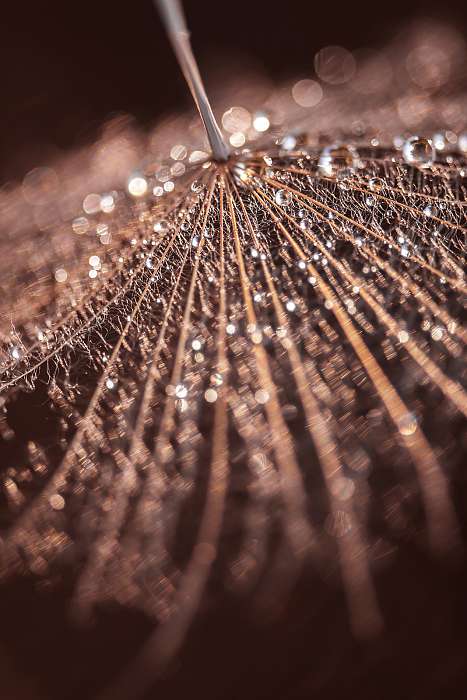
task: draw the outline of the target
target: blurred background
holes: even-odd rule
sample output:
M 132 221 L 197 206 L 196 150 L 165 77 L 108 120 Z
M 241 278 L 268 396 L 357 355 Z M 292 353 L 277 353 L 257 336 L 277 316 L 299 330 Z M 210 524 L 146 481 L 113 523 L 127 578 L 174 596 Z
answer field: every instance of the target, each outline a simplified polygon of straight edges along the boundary
M 342 698 L 349 693 L 373 700 L 463 698 L 467 690 L 467 577 L 464 567 L 449 568 L 407 545 L 392 566 L 380 575 L 376 585 L 389 622 L 385 637 L 367 646 L 355 642 L 349 629 L 343 594 L 311 575 L 300 583 L 288 607 L 273 620 L 253 621 L 250 605 L 227 596 L 195 623 L 181 655 L 158 683 L 154 697 L 176 700 L 195 694 L 208 700 Z M 82 0 L 78 2 L 6 2 L 0 23 L 0 57 L 2 72 L 0 123 L 0 185 L 21 178 L 32 168 L 52 162 L 55 157 L 96 141 L 103 124 L 117 114 L 130 114 L 144 130 L 166 114 L 191 107 L 191 99 L 150 0 Z M 422 0 L 388 0 L 379 3 L 248 0 L 187 0 L 184 4 L 193 35 L 193 45 L 208 83 L 218 84 L 224 71 L 238 75 L 246 65 L 276 82 L 312 75 L 314 54 L 325 45 L 339 45 L 351 50 L 383 47 L 399 33 L 429 19 L 451 24 L 467 38 L 467 8 L 465 2 Z M 26 580 L 2 587 L 0 599 L 0 696 L 6 700 L 88 700 L 131 658 L 152 627 L 140 613 L 110 608 L 99 612 L 94 628 L 78 628 L 71 623 L 65 591 L 37 590 Z
M 31 168 L 49 161 L 61 152 L 94 142 L 104 121 L 120 113 L 132 114 L 139 125 L 148 126 L 164 114 L 190 106 L 190 97 L 164 34 L 151 0 L 83 0 L 74 4 L 52 0 L 39 3 L 29 1 L 4 3 L 0 26 L 0 59 L 2 67 L 2 107 L 0 114 L 1 181 L 21 177 Z M 208 84 L 217 84 L 222 74 L 238 74 L 245 68 L 257 70 L 275 82 L 291 77 L 312 75 L 314 54 L 325 45 L 339 45 L 351 50 L 365 47 L 377 49 L 388 43 L 403 29 L 413 28 L 418 22 L 433 19 L 449 23 L 465 34 L 467 29 L 467 9 L 463 1 L 437 2 L 433 0 L 388 0 L 381 2 L 315 2 L 296 0 L 287 3 L 268 0 L 235 0 L 231 2 L 187 0 L 184 4 L 192 32 L 193 45 Z

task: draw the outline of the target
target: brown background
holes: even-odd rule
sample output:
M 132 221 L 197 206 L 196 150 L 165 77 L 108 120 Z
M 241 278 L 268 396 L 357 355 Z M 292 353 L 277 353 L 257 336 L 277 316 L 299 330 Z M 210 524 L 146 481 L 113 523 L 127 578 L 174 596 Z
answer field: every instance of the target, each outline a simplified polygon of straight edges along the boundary
M 377 591 L 389 625 L 383 638 L 370 644 L 355 643 L 349 631 L 342 593 L 310 574 L 293 593 L 289 608 L 273 620 L 258 622 L 247 602 L 227 597 L 207 611 L 194 627 L 181 656 L 147 698 L 225 700 L 370 698 L 374 700 L 431 700 L 467 697 L 467 577 L 464 568 L 439 563 L 406 544 L 391 567 L 377 577 Z M 101 123 L 115 112 L 130 112 L 145 126 L 161 113 L 188 103 L 187 93 L 150 0 L 101 0 L 75 2 L 53 1 L 4 3 L 0 25 L 1 100 L 0 121 L 0 182 L 20 176 L 55 153 L 94 140 Z M 462 3 L 402 2 L 355 3 L 242 0 L 219 2 L 192 0 L 186 3 L 196 51 L 209 77 L 212 55 L 248 52 L 274 79 L 308 71 L 315 51 L 330 42 L 352 48 L 383 45 L 398 28 L 420 17 L 441 17 L 466 29 L 467 15 Z M 18 581 L 0 589 L 0 696 L 6 700 L 86 700 L 110 680 L 133 654 L 150 629 L 142 615 L 112 608 L 100 611 L 94 628 L 78 629 L 70 624 L 65 591 L 40 591 L 31 581 Z M 456 495 L 459 504 L 465 496 L 461 488 Z

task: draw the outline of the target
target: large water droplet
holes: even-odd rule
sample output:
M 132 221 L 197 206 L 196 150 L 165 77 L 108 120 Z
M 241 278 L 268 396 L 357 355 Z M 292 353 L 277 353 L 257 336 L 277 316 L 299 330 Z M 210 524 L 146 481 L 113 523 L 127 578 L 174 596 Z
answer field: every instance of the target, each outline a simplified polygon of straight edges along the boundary
M 322 174 L 330 177 L 345 169 L 351 175 L 356 167 L 358 167 L 358 153 L 354 146 L 347 144 L 334 144 L 323 149 L 318 161 L 318 167 Z
M 414 136 L 405 141 L 402 151 L 403 157 L 406 163 L 417 166 L 422 168 L 431 166 L 434 162 L 436 153 L 431 140 Z
M 291 199 L 291 193 L 286 190 L 281 189 L 276 192 L 275 196 L 275 200 L 277 204 L 284 207 L 288 205 L 290 203 Z

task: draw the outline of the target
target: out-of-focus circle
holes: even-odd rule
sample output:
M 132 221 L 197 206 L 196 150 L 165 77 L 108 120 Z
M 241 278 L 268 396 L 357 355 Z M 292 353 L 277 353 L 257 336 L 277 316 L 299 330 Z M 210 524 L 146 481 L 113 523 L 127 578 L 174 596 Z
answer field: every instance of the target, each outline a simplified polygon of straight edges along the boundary
M 192 151 L 189 157 L 189 162 L 192 163 L 196 163 L 200 162 L 206 158 L 208 157 L 208 153 L 204 151 L 199 150 L 196 150 Z
M 64 283 L 67 279 L 68 275 L 65 269 L 63 268 L 57 268 L 55 271 L 54 275 L 55 279 L 58 283 Z
M 73 220 L 72 224 L 72 228 L 75 233 L 79 235 L 85 234 L 89 229 L 89 220 L 85 217 L 78 217 Z
M 241 132 L 236 132 L 231 135 L 229 139 L 230 143 L 233 147 L 239 148 L 245 144 L 245 135 Z
M 331 85 L 340 85 L 345 83 L 352 79 L 355 74 L 356 68 L 356 63 L 352 54 L 344 48 L 339 46 L 327 46 L 316 53 L 314 60 L 314 66 L 316 74 L 322 81 Z
M 129 194 L 135 197 L 140 197 L 144 195 L 147 191 L 148 186 L 147 182 L 145 178 L 137 175 L 131 178 L 128 183 L 128 190 Z
M 175 144 L 172 148 L 170 152 L 170 155 L 172 159 L 176 161 L 180 161 L 185 159 L 187 155 L 187 149 L 184 145 L 180 144 Z
M 464 132 L 459 135 L 458 140 L 458 146 L 459 150 L 463 153 L 467 153 L 467 132 Z
M 292 94 L 293 98 L 297 104 L 303 107 L 308 108 L 315 106 L 320 102 L 323 96 L 323 91 L 319 83 L 310 79 L 303 79 L 294 84 L 292 88 Z
M 94 193 L 90 193 L 84 198 L 83 203 L 83 209 L 86 214 L 95 214 L 100 211 L 101 207 L 101 195 Z
M 155 176 L 159 182 L 165 183 L 166 182 L 170 179 L 171 173 L 170 168 L 167 166 L 162 166 L 160 167 L 159 167 L 155 174 Z
M 253 126 L 254 130 L 261 133 L 267 131 L 270 126 L 270 121 L 266 113 L 262 112 L 258 112 L 254 114 L 253 122 Z
M 450 62 L 448 56 L 441 49 L 434 46 L 422 45 L 412 50 L 407 57 L 406 64 L 407 71 L 412 81 L 418 86 L 424 89 L 435 89 L 440 87 L 448 80 L 450 72 Z
M 252 121 L 250 112 L 246 109 L 242 107 L 234 106 L 223 113 L 222 120 L 222 124 L 225 130 L 230 133 L 243 132 L 247 130 L 251 125 L 251 121 Z

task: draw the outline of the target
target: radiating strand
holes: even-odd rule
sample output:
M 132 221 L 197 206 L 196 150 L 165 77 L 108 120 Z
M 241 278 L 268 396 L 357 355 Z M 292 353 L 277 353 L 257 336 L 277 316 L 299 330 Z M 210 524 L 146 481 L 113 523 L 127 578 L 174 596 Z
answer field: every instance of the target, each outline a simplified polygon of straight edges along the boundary
M 450 500 L 447 481 L 442 472 L 433 451 L 421 430 L 417 430 L 410 436 L 400 435 L 415 464 L 424 496 L 430 540 L 434 549 L 440 551 L 451 548 L 456 538 L 457 526 L 453 508 Z M 279 229 L 302 260 L 306 261 L 309 272 L 317 279 L 318 286 L 324 297 L 330 303 L 333 314 L 360 360 L 365 371 L 372 382 L 397 429 L 409 412 L 406 406 L 361 337 L 356 331 L 351 319 L 331 289 L 325 282 L 314 266 L 308 261 L 305 253 L 269 206 L 265 200 L 269 201 L 274 206 L 273 200 L 266 194 L 255 190 L 254 194 L 267 210 Z

